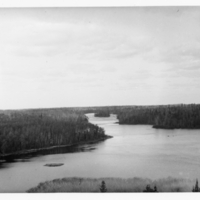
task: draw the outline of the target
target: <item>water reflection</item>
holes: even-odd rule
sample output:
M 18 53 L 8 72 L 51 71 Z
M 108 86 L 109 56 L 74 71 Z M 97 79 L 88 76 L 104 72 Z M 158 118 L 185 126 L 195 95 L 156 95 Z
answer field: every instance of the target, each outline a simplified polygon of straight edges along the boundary
M 0 157 L 0 168 L 7 166 L 8 165 L 4 165 L 8 163 L 21 162 L 29 162 L 30 159 L 34 157 L 44 156 L 46 155 L 63 154 L 70 153 L 85 152 L 89 152 L 95 150 L 96 148 L 89 144 L 93 144 L 92 142 L 87 144 L 81 145 L 77 145 L 69 146 L 57 147 L 49 149 L 45 149 L 32 152 L 23 154 L 13 155 L 5 156 Z

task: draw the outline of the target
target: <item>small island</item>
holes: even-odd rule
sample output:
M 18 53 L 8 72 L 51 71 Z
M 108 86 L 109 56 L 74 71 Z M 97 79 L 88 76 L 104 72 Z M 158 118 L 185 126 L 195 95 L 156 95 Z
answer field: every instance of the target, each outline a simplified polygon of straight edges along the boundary
M 104 111 L 100 111 L 94 114 L 96 115 L 93 116 L 98 117 L 110 117 L 110 112 L 106 110 L 102 110 Z
M 63 163 L 49 163 L 51 164 L 46 164 L 43 166 L 52 167 L 58 167 L 64 165 Z

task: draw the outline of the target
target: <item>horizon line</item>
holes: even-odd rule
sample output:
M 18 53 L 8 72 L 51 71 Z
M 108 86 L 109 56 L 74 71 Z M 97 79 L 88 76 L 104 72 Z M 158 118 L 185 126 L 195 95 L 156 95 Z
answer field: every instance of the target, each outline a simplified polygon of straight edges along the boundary
M 77 106 L 61 107 L 46 107 L 30 108 L 23 108 L 7 109 L 0 109 L 0 111 L 4 111 L 21 110 L 34 110 L 51 109 L 55 109 L 72 108 L 86 108 L 103 107 L 137 107 L 135 106 L 143 107 L 150 106 L 148 107 L 155 106 L 165 106 L 182 105 L 196 105 L 200 104 L 200 103 L 178 103 L 174 104 L 159 104 L 137 105 L 112 105 L 96 106 Z

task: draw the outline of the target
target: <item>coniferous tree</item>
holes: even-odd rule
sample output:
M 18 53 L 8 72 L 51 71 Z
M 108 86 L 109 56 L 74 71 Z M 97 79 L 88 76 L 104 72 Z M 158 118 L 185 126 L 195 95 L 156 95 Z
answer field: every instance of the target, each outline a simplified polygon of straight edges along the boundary
M 100 191 L 103 192 L 107 192 L 107 190 L 106 185 L 104 181 L 103 180 L 100 187 Z
M 153 190 L 150 186 L 151 185 L 147 185 L 145 190 L 142 192 L 158 192 L 157 189 L 157 187 L 155 185 Z
M 196 182 L 194 187 L 193 188 L 192 192 L 199 192 L 200 190 L 199 186 L 198 185 L 198 180 L 196 178 Z

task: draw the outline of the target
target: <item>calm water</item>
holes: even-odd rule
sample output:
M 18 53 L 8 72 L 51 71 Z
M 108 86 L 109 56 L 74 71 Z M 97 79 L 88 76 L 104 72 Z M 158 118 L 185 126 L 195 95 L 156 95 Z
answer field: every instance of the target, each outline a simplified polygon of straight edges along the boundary
M 38 183 L 58 178 L 69 177 L 118 177 L 129 178 L 134 176 L 154 179 L 163 178 L 170 176 L 180 178 L 189 178 L 191 179 L 200 178 L 200 130 L 170 130 L 154 129 L 147 125 L 122 125 L 116 124 L 117 120 L 115 114 L 108 118 L 97 118 L 92 114 L 87 114 L 91 123 L 97 124 L 105 129 L 106 134 L 114 136 L 114 138 L 95 144 L 82 145 L 71 148 L 62 148 L 49 151 L 44 151 L 25 157 L 17 159 L 13 162 L 0 164 L 0 192 L 23 192 L 37 185 Z M 59 167 L 45 167 L 44 165 L 49 163 L 64 163 L 64 165 Z

